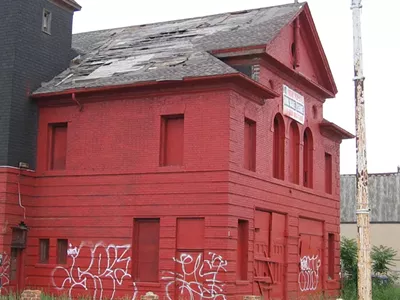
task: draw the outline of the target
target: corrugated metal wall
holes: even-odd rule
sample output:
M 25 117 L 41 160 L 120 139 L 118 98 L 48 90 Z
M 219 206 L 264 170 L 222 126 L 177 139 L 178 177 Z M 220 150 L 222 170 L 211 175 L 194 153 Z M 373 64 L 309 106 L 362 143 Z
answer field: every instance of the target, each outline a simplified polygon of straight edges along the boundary
M 369 174 L 369 197 L 371 212 L 371 222 L 400 222 L 400 173 L 387 173 L 383 174 Z M 356 222 L 355 207 L 356 209 L 356 180 L 355 175 L 341 175 L 341 222 Z

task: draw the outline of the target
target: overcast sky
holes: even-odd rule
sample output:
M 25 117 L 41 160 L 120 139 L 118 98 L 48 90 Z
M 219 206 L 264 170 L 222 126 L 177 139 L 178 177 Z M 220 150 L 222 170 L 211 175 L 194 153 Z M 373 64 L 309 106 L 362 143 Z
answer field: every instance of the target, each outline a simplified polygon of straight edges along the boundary
M 400 51 L 400 37 L 396 20 L 400 9 L 400 0 L 364 0 L 362 22 L 363 35 L 366 111 L 368 169 L 369 173 L 384 172 L 394 172 L 400 164 L 400 101 L 400 93 L 394 89 L 399 84 L 396 70 L 400 69 L 399 55 Z M 74 23 L 74 33 L 185 18 L 225 12 L 283 4 L 293 2 L 289 0 L 266 0 L 194 1 L 172 0 L 167 1 L 101 0 L 77 0 L 83 8 L 81 12 L 76 13 Z M 354 106 L 353 61 L 351 0 L 309 0 L 308 2 L 339 91 L 335 99 L 328 99 L 324 107 L 324 117 L 355 134 Z M 341 148 L 341 174 L 354 173 L 356 164 L 355 141 L 343 141 Z

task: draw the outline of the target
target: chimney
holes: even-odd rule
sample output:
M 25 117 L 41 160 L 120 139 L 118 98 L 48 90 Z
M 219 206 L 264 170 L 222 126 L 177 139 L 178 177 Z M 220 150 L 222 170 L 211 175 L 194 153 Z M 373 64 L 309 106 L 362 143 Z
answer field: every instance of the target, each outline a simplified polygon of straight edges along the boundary
M 398 164 L 397 169 L 397 173 L 400 173 L 400 166 Z

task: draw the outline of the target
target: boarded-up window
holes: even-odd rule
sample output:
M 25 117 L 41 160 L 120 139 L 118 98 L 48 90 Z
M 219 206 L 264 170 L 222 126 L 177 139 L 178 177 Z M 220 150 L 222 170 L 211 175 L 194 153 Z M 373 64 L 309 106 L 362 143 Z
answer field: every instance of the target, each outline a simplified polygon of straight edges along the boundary
M 162 166 L 183 165 L 184 141 L 184 115 L 174 115 L 172 116 L 163 116 L 161 124 L 161 134 L 160 165 Z
M 331 233 L 329 233 L 328 236 L 328 278 L 330 279 L 334 279 L 334 270 L 335 252 L 335 235 Z
M 159 282 L 159 251 L 160 223 L 159 219 L 136 219 L 134 226 L 135 233 L 134 236 L 134 260 L 133 277 L 136 282 Z
M 66 264 L 67 262 L 67 256 L 68 240 L 66 239 L 58 239 L 57 242 L 57 264 Z
M 295 121 L 292 121 L 290 125 L 289 141 L 290 147 L 289 176 L 289 178 L 292 183 L 299 184 L 300 159 L 300 135 L 298 127 Z
M 246 118 L 245 121 L 244 142 L 244 167 L 249 170 L 254 171 L 256 170 L 256 122 Z
M 237 252 L 237 279 L 240 280 L 247 280 L 248 270 L 248 241 L 249 237 L 248 228 L 248 221 L 244 220 L 238 220 L 238 229 Z
M 197 250 L 204 249 L 204 218 L 178 218 L 177 221 L 177 249 L 182 250 Z
M 312 219 L 299 218 L 299 255 L 300 259 L 299 268 L 299 273 L 297 278 L 299 290 L 302 292 L 311 292 L 317 295 L 322 294 L 323 280 L 310 280 L 310 274 L 319 274 L 320 278 L 326 273 L 326 268 L 324 271 L 324 266 L 326 266 L 326 262 L 323 255 L 326 255 L 324 239 L 324 225 L 323 221 L 311 220 Z
M 283 180 L 284 178 L 284 164 L 285 146 L 284 148 L 285 142 L 285 134 L 284 121 L 281 115 L 277 114 L 274 119 L 274 127 L 273 150 L 273 177 Z
M 178 260 L 176 263 L 175 267 L 179 274 L 184 274 L 184 280 L 187 282 L 195 282 L 197 287 L 206 286 L 208 283 L 209 278 L 206 276 L 199 276 L 199 274 L 210 274 L 214 269 L 211 270 L 210 265 L 204 262 L 206 253 L 204 253 L 205 243 L 205 225 L 204 218 L 178 218 L 177 221 L 176 246 L 176 252 L 175 256 Z M 185 296 L 181 297 L 182 291 L 181 285 L 176 284 L 175 289 L 175 295 L 179 295 L 183 300 Z M 199 298 L 212 298 L 211 294 L 204 290 L 204 296 Z M 198 298 L 190 297 L 192 299 L 196 299 Z
M 254 247 L 253 245 L 254 256 L 253 270 L 255 284 L 262 287 L 268 285 L 271 289 L 267 299 L 284 299 L 285 283 L 285 274 L 286 240 L 285 236 L 286 228 L 286 216 L 281 214 L 256 210 L 255 212 L 254 225 Z
M 332 194 L 332 158 L 331 154 L 327 153 L 325 153 L 325 189 L 326 193 Z
M 67 142 L 67 123 L 59 123 L 57 124 L 50 124 L 49 127 L 48 154 L 49 152 L 49 170 L 64 170 L 66 167 Z
M 45 264 L 49 262 L 49 249 L 50 243 L 49 239 L 39 239 L 39 263 L 43 263 Z
M 312 188 L 313 186 L 313 139 L 312 134 L 309 128 L 307 128 L 304 133 L 303 144 L 304 142 L 303 149 L 303 185 L 306 187 Z

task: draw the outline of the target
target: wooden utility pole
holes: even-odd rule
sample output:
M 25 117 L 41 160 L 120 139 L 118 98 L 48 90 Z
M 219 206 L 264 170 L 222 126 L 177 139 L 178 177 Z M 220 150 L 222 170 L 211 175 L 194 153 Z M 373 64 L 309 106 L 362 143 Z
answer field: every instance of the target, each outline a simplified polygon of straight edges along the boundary
M 357 238 L 358 248 L 358 300 L 372 300 L 371 270 L 370 245 L 370 212 L 368 200 L 368 175 L 367 168 L 366 145 L 365 112 L 364 85 L 362 50 L 361 25 L 361 8 L 362 10 L 361 0 L 352 0 L 351 6 L 353 19 L 353 35 L 354 67 L 355 97 L 355 112 L 356 134 L 356 143 L 357 165 L 356 175 L 357 185 L 357 211 L 356 209 L 357 218 L 358 240 Z

